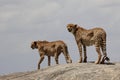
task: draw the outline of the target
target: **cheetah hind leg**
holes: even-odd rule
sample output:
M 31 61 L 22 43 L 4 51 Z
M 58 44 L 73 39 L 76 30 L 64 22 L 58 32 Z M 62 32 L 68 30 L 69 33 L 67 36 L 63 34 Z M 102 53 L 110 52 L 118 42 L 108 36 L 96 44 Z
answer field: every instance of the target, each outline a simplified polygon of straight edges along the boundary
M 84 61 L 86 64 L 87 60 L 87 57 L 84 57 Z
M 104 64 L 105 60 L 109 62 L 107 63 L 110 63 L 110 59 L 109 58 L 104 56 L 102 59 L 101 64 Z

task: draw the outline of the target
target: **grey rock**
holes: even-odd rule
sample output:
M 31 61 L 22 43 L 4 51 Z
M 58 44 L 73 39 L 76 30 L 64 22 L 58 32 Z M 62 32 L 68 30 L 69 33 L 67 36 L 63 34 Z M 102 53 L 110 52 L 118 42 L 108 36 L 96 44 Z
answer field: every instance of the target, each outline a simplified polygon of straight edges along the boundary
M 109 63 L 105 64 L 101 64 L 87 63 L 74 63 L 70 64 L 66 64 L 58 65 L 47 67 L 43 69 L 34 71 L 24 72 L 10 74 L 8 75 L 0 76 L 0 80 L 120 80 L 120 63 L 111 64 Z

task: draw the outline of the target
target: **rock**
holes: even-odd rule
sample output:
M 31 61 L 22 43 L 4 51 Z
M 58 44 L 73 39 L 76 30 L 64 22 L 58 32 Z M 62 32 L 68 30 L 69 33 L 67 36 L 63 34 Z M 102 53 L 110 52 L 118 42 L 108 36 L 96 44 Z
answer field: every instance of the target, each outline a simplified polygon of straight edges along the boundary
M 2 76 L 0 76 L 0 80 L 120 80 L 120 63 L 110 64 L 102 64 L 86 63 L 74 63 L 70 64 L 65 64 L 52 66 L 39 70 L 27 72 L 16 73 Z

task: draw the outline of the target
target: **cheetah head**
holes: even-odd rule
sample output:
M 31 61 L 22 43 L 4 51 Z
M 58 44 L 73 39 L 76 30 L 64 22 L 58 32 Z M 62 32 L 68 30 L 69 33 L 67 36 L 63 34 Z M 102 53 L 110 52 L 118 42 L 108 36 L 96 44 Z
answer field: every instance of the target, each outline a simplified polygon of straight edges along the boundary
M 77 29 L 77 24 L 68 24 L 67 27 L 68 31 L 72 33 L 74 33 Z
M 37 41 L 35 41 L 31 43 L 31 48 L 33 49 L 38 48 L 37 43 Z

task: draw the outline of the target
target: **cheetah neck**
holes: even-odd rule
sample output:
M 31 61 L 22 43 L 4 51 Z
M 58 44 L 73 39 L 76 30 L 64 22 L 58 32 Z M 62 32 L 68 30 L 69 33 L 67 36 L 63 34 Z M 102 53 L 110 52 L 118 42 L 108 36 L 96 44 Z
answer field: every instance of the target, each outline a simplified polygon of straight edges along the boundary
M 75 31 L 71 33 L 74 35 L 77 33 L 78 29 L 78 27 L 74 30 Z

